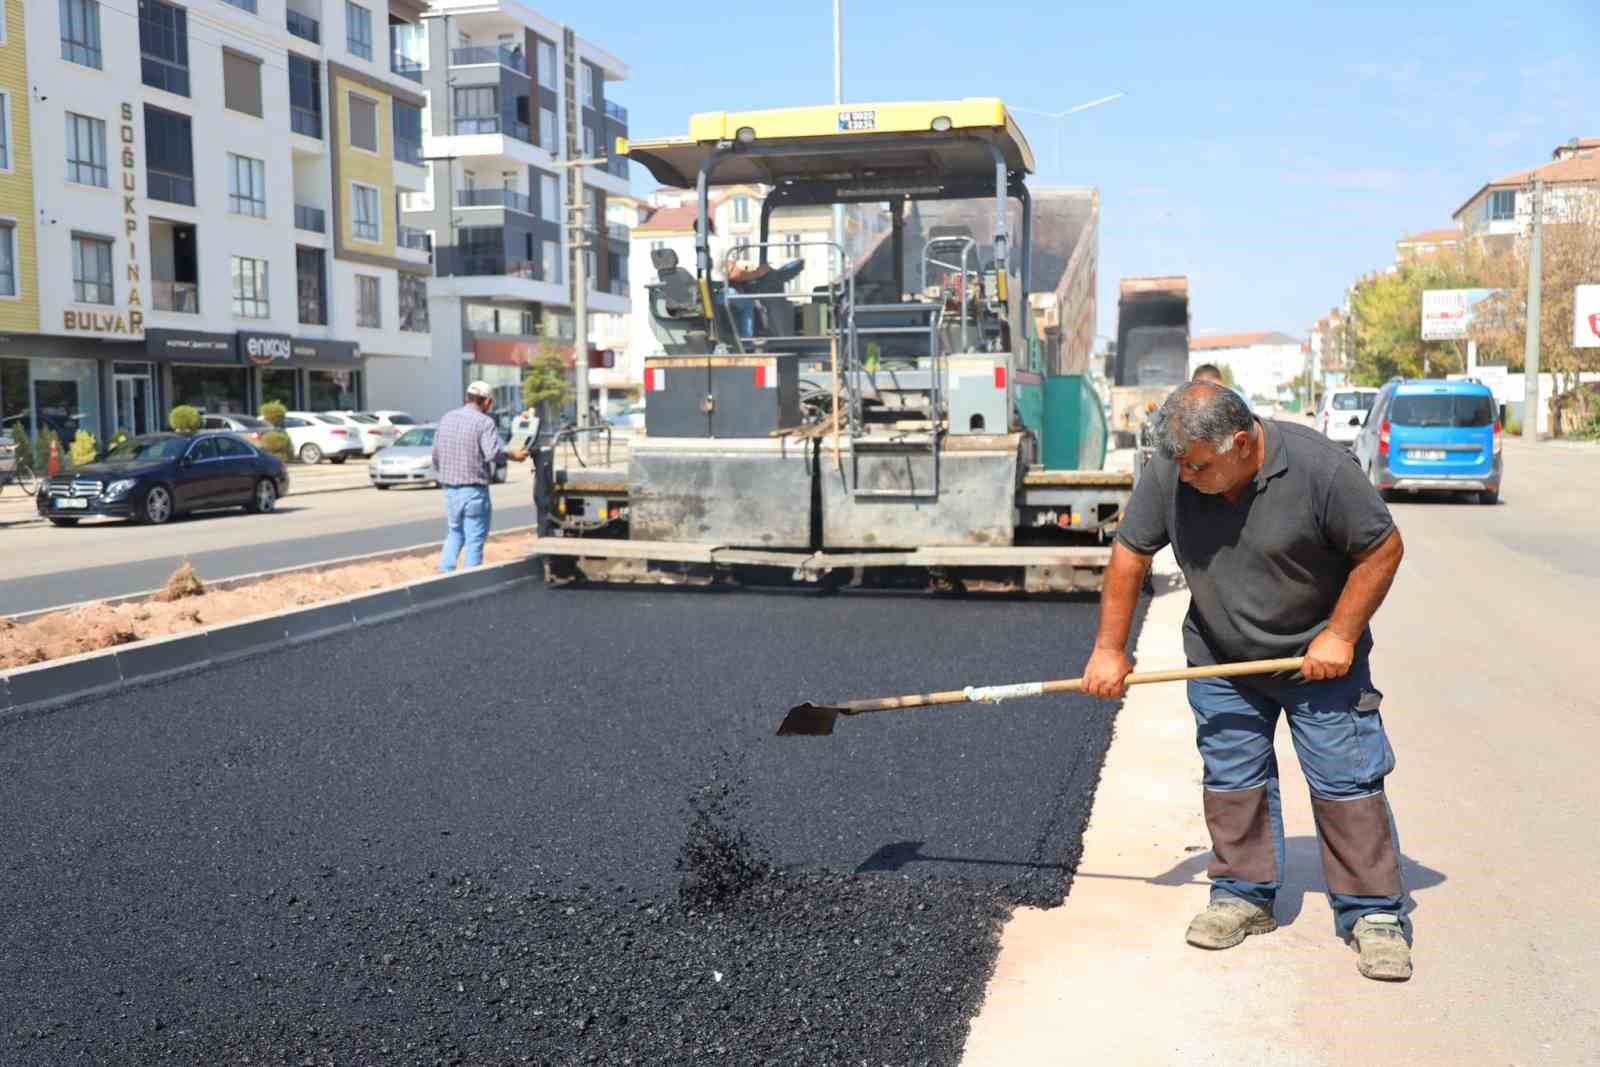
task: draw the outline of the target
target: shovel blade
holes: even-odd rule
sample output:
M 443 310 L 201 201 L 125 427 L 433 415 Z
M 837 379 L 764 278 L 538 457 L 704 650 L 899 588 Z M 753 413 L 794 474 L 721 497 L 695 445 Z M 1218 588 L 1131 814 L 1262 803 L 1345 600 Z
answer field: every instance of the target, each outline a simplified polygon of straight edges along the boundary
M 840 709 L 829 706 L 819 706 L 807 702 L 794 707 L 786 714 L 777 731 L 778 736 L 829 736 L 833 734 L 835 722 L 840 713 Z

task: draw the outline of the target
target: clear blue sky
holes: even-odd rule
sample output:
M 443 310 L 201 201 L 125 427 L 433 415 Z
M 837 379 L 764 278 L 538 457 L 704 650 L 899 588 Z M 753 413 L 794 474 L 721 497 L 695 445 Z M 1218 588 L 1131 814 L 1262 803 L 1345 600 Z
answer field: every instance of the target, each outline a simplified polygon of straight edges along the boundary
M 1263 0 L 1085 3 L 845 0 L 845 93 L 847 102 L 998 95 L 1014 105 L 1053 112 L 1121 90 L 1127 98 L 1061 121 L 1060 164 L 1051 121 L 1020 115 L 1040 166 L 1035 183 L 1097 186 L 1101 193 L 1099 330 L 1113 333 L 1117 277 L 1178 272 L 1190 277 L 1196 333 L 1278 329 L 1301 337 L 1359 273 L 1393 262 L 1393 242 L 1404 232 L 1449 225 L 1451 213 L 1489 178 L 1546 161 L 1553 146 L 1573 136 L 1600 136 L 1600 4 L 1595 0 L 1424 2 L 1267 3 Z M 694 111 L 789 106 L 831 102 L 831 0 L 736 0 L 718 5 L 635 0 L 531 0 L 536 7 L 627 62 L 632 76 L 607 92 L 630 110 L 630 132 L 637 137 L 682 133 Z M 633 167 L 636 191 L 651 188 L 649 174 Z

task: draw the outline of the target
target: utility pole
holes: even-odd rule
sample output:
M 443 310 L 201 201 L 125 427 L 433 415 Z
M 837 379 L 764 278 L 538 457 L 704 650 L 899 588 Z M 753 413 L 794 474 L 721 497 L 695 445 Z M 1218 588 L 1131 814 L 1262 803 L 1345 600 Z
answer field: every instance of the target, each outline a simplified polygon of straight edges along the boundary
M 587 290 L 588 286 L 587 253 L 592 248 L 586 223 L 587 207 L 585 200 L 586 185 L 583 181 L 582 168 L 590 166 L 604 166 L 605 158 L 579 158 L 552 162 L 553 167 L 568 169 L 568 197 L 566 230 L 569 236 L 569 248 L 572 253 L 571 285 L 574 326 L 574 369 L 576 424 L 579 430 L 579 449 L 585 460 L 592 459 L 592 435 L 585 432 L 590 425 L 589 410 L 590 394 L 588 372 L 589 349 L 588 338 Z
M 842 106 L 843 101 L 842 60 L 842 0 L 833 0 L 833 90 L 836 109 Z M 844 239 L 844 205 L 835 203 L 832 208 L 833 222 L 833 239 L 843 257 Z
M 1541 323 L 1543 184 L 1542 179 L 1535 178 L 1531 198 L 1532 228 L 1529 256 L 1529 274 L 1526 316 L 1525 351 L 1525 396 L 1522 433 L 1524 441 L 1535 443 L 1538 439 L 1538 427 L 1540 408 L 1540 329 Z

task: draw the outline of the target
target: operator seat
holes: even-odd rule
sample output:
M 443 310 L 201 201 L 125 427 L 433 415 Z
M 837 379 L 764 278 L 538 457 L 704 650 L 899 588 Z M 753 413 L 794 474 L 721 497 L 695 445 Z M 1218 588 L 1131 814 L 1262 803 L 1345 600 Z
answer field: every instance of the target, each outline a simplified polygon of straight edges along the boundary
M 652 329 L 665 354 L 683 354 L 706 349 L 708 329 L 695 276 L 680 266 L 677 253 L 669 248 L 651 250 L 651 262 L 657 273 L 657 283 L 648 286 Z

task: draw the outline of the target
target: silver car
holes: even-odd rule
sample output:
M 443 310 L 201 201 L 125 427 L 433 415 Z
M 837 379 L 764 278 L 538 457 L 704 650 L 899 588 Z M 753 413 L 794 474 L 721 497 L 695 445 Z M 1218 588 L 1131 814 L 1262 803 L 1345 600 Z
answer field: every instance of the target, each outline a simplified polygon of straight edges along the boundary
M 436 425 L 429 424 L 410 428 L 391 445 L 374 454 L 369 465 L 369 478 L 377 489 L 387 489 L 395 485 L 439 485 L 438 473 L 432 466 L 432 450 Z M 500 483 L 507 480 L 507 467 L 503 454 L 493 473 L 493 482 Z

